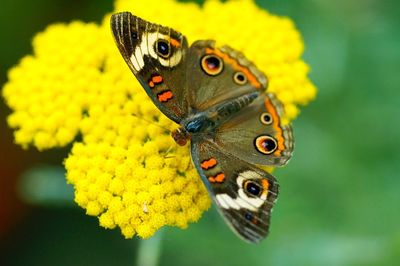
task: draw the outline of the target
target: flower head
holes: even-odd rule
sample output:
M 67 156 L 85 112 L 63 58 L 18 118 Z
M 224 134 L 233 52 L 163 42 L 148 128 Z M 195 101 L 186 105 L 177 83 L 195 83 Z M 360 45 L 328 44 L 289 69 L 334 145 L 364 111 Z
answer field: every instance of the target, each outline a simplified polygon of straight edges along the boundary
M 110 15 L 106 15 L 101 25 L 79 22 L 52 25 L 33 39 L 34 54 L 24 57 L 18 65 L 9 71 L 9 82 L 3 87 L 3 95 L 13 112 L 8 119 L 9 125 L 15 129 L 15 141 L 24 147 L 34 146 L 41 150 L 64 146 L 73 142 L 72 150 L 65 162 L 67 181 L 75 187 L 75 201 L 90 215 L 99 217 L 100 225 L 107 228 L 119 227 L 125 237 L 130 238 L 136 234 L 143 238 L 151 237 L 159 228 L 166 225 L 184 228 L 191 222 L 197 221 L 210 204 L 207 192 L 191 162 L 188 147 L 178 147 L 165 128 L 172 130 L 178 127 L 158 111 L 123 61 L 113 41 L 109 27 Z M 185 34 L 190 42 L 200 39 L 215 39 L 219 45 L 227 44 L 241 51 L 267 75 L 270 81 L 269 91 L 274 92 L 284 105 L 288 122 L 298 116 L 298 106 L 306 104 L 315 97 L 316 89 L 307 77 L 309 67 L 302 61 L 303 43 L 298 32 L 290 19 L 273 15 L 261 9 L 251 0 L 233 0 L 224 2 L 209 0 L 201 7 L 193 3 L 179 3 L 173 0 L 134 1 L 130 0 L 116 0 L 115 11 L 129 11 L 147 20 L 171 27 Z

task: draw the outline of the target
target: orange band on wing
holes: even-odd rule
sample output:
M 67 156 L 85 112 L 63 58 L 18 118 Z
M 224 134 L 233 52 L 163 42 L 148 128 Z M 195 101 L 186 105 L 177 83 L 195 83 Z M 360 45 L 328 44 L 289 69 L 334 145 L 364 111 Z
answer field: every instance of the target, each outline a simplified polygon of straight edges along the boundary
M 155 74 L 157 75 L 153 75 L 148 82 L 148 84 L 150 88 L 154 88 L 156 84 L 157 85 L 160 84 L 164 81 L 163 80 L 162 76 Z
M 170 41 L 171 45 L 177 48 L 179 48 L 181 44 L 180 43 L 178 40 L 171 38 Z
M 239 64 L 235 59 L 230 57 L 229 55 L 224 53 L 217 49 L 206 48 L 206 54 L 214 54 L 223 59 L 225 63 L 226 63 L 232 66 L 236 71 L 240 71 L 244 73 L 244 74 L 252 85 L 257 88 L 260 89 L 262 86 L 260 82 L 257 79 L 251 72 L 249 69 Z
M 162 76 L 158 75 L 152 77 L 152 81 L 156 84 L 162 83 L 163 79 Z
M 266 98 L 265 102 L 265 106 L 267 110 L 272 117 L 272 119 L 273 123 L 271 124 L 276 133 L 274 136 L 277 141 L 278 147 L 276 151 L 274 153 L 275 155 L 280 156 L 282 151 L 285 149 L 283 133 L 283 131 L 280 125 L 280 119 L 276 109 L 272 103 L 270 99 Z
M 212 168 L 217 165 L 217 160 L 213 158 L 209 158 L 211 159 L 205 160 L 202 162 L 201 163 L 201 168 L 205 170 L 207 170 L 211 168 Z
M 220 183 L 224 182 L 225 178 L 225 174 L 221 173 L 220 173 L 215 176 L 208 177 L 208 180 L 213 183 Z
M 161 102 L 166 102 L 172 98 L 173 97 L 173 93 L 169 90 L 161 92 L 156 96 L 158 96 L 158 100 Z
M 263 189 L 263 190 L 262 194 L 266 196 L 268 195 L 268 191 L 270 190 L 268 190 L 270 185 L 268 180 L 266 179 L 262 179 L 261 182 Z

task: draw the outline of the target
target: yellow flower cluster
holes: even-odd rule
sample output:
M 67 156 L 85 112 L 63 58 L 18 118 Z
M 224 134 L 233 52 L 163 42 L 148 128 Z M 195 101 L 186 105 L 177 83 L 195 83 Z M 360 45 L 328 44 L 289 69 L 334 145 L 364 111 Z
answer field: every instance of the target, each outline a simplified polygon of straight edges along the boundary
M 100 225 L 107 228 L 119 227 L 126 238 L 137 235 L 143 238 L 151 237 L 159 228 L 166 225 L 184 228 L 191 222 L 197 221 L 210 204 L 207 192 L 191 162 L 188 147 L 178 147 L 163 127 L 171 130 L 177 127 L 157 110 L 126 65 L 116 47 L 110 33 L 108 13 L 101 25 L 79 22 L 52 25 L 35 37 L 33 43 L 34 53 L 22 59 L 20 63 L 9 72 L 9 80 L 3 89 L 3 95 L 13 112 L 8 119 L 9 125 L 15 129 L 15 141 L 24 147 L 32 145 L 40 150 L 63 146 L 73 142 L 73 149 L 65 162 L 68 182 L 75 187 L 75 201 L 90 215 L 99 217 Z M 300 36 L 290 19 L 273 15 L 261 9 L 252 0 L 233 0 L 225 2 L 209 0 L 201 7 L 193 3 L 180 3 L 173 0 L 116 0 L 115 11 L 130 11 L 134 14 L 150 21 L 169 26 L 184 33 L 190 42 L 200 39 L 215 39 L 219 45 L 227 44 L 241 51 L 267 75 L 270 81 L 269 91 L 274 92 L 283 103 L 289 120 L 294 119 L 298 113 L 298 105 L 307 103 L 315 97 L 316 89 L 307 77 L 309 68 L 302 60 L 303 44 Z M 154 120 L 156 124 L 147 123 Z

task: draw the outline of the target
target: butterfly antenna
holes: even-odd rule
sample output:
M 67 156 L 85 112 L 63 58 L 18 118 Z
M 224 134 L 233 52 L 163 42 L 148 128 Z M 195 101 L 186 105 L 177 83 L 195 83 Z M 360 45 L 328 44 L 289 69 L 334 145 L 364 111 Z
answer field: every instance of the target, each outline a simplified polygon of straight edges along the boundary
M 164 158 L 167 159 L 174 158 L 177 156 L 173 155 L 169 155 L 169 154 L 173 148 L 173 146 L 170 146 L 165 152 Z
M 136 118 L 148 123 L 156 126 L 163 129 L 168 132 L 171 132 L 171 130 L 153 121 L 148 120 L 142 117 L 135 114 L 132 114 L 132 116 L 136 117 Z
M 135 114 L 133 114 L 131 115 L 139 119 L 148 123 L 156 126 L 163 129 L 168 132 L 171 132 L 171 130 L 156 123 L 156 122 L 148 120 Z M 169 155 L 173 148 L 173 146 L 170 146 L 165 152 L 164 158 L 167 159 L 174 158 L 177 156 L 173 155 Z

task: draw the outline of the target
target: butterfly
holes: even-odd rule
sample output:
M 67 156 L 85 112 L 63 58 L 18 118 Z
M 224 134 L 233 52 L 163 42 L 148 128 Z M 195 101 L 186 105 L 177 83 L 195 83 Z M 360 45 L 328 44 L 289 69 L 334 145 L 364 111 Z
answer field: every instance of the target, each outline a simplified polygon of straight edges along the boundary
M 189 47 L 186 37 L 173 29 L 149 22 L 127 12 L 113 14 L 111 18 L 111 28 L 117 47 L 131 70 L 159 110 L 180 126 L 170 134 L 178 144 L 183 145 L 190 141 L 192 161 L 205 184 L 220 213 L 230 227 L 246 242 L 257 243 L 267 236 L 269 229 L 271 210 L 277 198 L 279 186 L 275 178 L 269 173 L 256 166 L 281 166 L 286 164 L 291 157 L 294 145 L 291 126 L 282 124 L 281 119 L 284 114 L 282 105 L 272 93 L 265 93 L 268 81 L 265 75 L 241 53 L 227 46 L 217 47 L 214 40 L 197 40 Z

